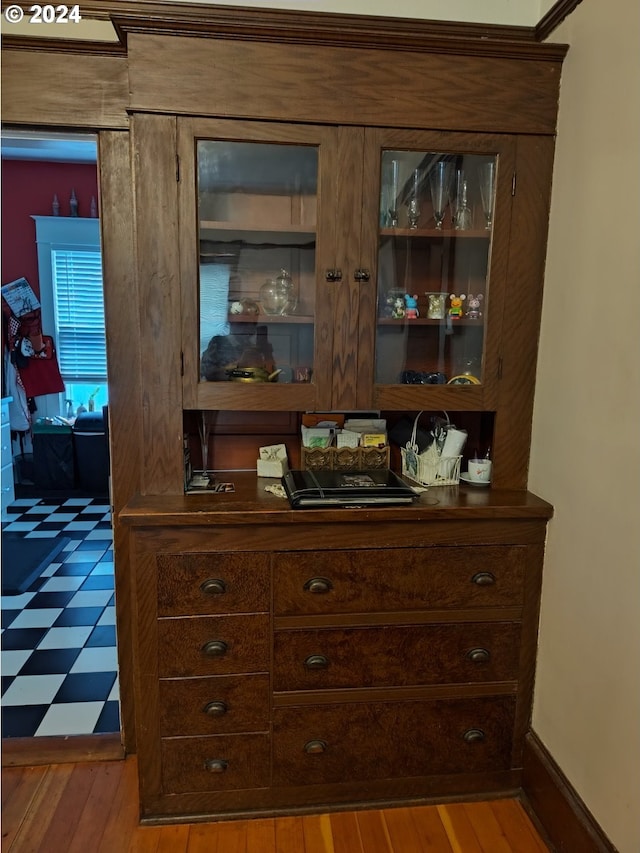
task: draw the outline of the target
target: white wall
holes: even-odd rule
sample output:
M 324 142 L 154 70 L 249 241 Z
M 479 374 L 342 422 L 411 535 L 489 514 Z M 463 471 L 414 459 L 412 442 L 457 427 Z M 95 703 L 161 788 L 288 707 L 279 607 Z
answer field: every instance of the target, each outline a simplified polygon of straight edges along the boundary
M 550 525 L 544 574 L 538 667 L 533 720 L 535 730 L 620 853 L 640 852 L 640 483 L 640 84 L 640 4 L 635 0 L 610 0 L 606 3 L 583 1 L 550 40 L 571 44 L 562 72 L 560 107 L 541 340 L 535 403 L 529 488 L 555 504 L 555 516 Z
M 506 25 L 535 26 L 541 16 L 540 11 L 540 0 L 466 0 L 418 0 L 336 0 L 199 0 L 203 2 L 221 6 L 225 5 L 263 8 L 297 9 L 318 12 L 329 12 L 438 20 L 501 24 Z M 193 0 L 170 0 L 175 3 L 187 3 Z

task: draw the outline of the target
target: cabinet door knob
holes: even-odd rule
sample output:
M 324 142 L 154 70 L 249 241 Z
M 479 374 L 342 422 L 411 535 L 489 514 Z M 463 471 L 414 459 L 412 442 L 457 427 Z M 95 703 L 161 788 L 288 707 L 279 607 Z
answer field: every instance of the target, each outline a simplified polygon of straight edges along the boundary
M 221 759 L 207 759 L 204 763 L 204 767 L 208 772 L 215 773 L 222 773 L 226 771 L 228 767 L 228 761 Z
M 481 648 L 475 648 L 470 650 L 467 654 L 467 658 L 476 664 L 487 663 L 490 659 L 490 653 L 487 649 Z
M 342 280 L 342 273 L 341 269 L 327 269 L 325 273 L 325 277 L 327 282 L 334 282 Z
M 479 586 L 487 586 L 495 584 L 495 576 L 490 572 L 478 572 L 471 579 L 473 583 Z
M 213 657 L 220 657 L 226 654 L 228 647 L 227 643 L 221 640 L 213 640 L 203 644 L 202 650 L 205 655 Z
M 213 717 L 220 717 L 226 714 L 228 710 L 228 707 L 225 702 L 219 700 L 215 700 L 210 702 L 205 706 L 203 710 L 206 715 Z
M 329 579 L 322 577 L 316 577 L 308 579 L 304 585 L 304 590 L 316 594 L 325 594 L 329 592 L 333 589 L 333 584 Z
M 224 594 L 226 591 L 226 584 L 223 579 L 215 578 L 208 578 L 201 584 L 200 588 L 203 593 L 211 595 L 215 595 Z
M 485 733 L 481 729 L 475 728 L 471 728 L 464 733 L 463 738 L 466 743 L 470 744 L 483 742 L 485 739 Z
M 354 280 L 360 282 L 368 282 L 370 279 L 370 270 L 360 268 L 355 270 L 354 275 Z
M 323 655 L 318 654 L 314 655 L 311 655 L 306 658 L 304 664 L 306 668 L 318 670 L 319 669 L 325 669 L 328 667 L 329 663 L 328 659 Z
M 304 751 L 308 754 L 319 754 L 325 752 L 328 746 L 327 742 L 317 739 L 319 740 L 312 740 L 308 742 L 304 745 Z

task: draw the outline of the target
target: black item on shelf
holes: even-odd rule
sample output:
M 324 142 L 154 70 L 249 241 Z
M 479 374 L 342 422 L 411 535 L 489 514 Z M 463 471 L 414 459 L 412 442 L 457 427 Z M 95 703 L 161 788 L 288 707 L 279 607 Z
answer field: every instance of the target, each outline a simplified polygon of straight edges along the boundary
M 36 487 L 47 490 L 53 489 L 58 490 L 73 489 L 75 484 L 75 473 L 72 429 L 68 425 L 43 419 L 35 422 L 33 426 L 33 481 Z
M 79 487 L 91 493 L 97 493 L 101 495 L 108 495 L 109 470 L 109 462 L 108 439 L 106 434 L 105 419 L 103 411 L 97 412 L 83 412 L 78 415 L 73 426 L 73 432 L 77 478 Z

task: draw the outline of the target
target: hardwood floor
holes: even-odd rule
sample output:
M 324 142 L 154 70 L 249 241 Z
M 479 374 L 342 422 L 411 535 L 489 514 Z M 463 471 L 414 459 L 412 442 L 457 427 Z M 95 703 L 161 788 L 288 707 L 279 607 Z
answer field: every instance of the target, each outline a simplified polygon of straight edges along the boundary
M 138 803 L 135 756 L 122 761 L 95 762 L 8 768 L 2 769 L 2 853 L 172 853 L 361 853 L 537 853 L 550 853 L 518 801 L 511 799 L 472 803 L 414 807 L 277 818 L 145 827 L 138 826 Z

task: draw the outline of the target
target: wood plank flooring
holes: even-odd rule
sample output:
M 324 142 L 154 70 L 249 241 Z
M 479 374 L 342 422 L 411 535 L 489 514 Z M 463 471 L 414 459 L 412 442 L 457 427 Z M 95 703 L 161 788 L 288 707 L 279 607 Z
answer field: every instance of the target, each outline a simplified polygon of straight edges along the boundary
M 472 803 L 425 806 L 264 819 L 142 827 L 138 823 L 136 759 L 133 755 L 125 760 L 6 768 L 2 770 L 2 853 L 180 853 L 550 853 L 519 802 L 511 799 Z

